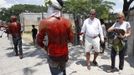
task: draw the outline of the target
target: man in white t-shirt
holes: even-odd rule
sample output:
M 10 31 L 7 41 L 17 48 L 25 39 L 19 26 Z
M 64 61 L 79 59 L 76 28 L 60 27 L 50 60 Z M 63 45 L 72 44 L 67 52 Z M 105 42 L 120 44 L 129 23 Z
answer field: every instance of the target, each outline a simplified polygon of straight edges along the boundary
M 100 38 L 103 43 L 104 41 L 103 31 L 101 25 L 100 20 L 96 18 L 96 13 L 95 9 L 91 9 L 90 13 L 90 17 L 85 20 L 82 27 L 80 35 L 80 41 L 83 41 L 83 35 L 85 35 L 85 45 L 86 59 L 87 68 L 90 69 L 91 68 L 90 65 L 90 52 L 93 47 L 94 49 L 94 56 L 93 63 L 94 65 L 98 65 L 97 61 L 96 60 L 97 57 L 100 51 Z

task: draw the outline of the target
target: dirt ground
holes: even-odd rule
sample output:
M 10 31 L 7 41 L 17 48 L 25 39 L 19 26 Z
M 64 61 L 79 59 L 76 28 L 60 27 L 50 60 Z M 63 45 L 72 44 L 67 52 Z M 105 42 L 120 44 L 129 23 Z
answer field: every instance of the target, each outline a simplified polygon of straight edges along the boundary
M 22 38 L 25 42 L 26 41 L 31 44 L 32 44 L 32 33 L 30 32 L 25 32 L 22 34 Z

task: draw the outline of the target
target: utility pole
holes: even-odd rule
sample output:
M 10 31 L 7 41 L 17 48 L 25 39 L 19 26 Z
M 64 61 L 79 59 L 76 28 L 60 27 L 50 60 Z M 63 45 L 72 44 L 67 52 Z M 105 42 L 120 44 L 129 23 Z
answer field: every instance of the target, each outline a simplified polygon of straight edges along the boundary
M 42 19 L 44 19 L 43 9 L 43 5 L 41 6 L 42 8 Z

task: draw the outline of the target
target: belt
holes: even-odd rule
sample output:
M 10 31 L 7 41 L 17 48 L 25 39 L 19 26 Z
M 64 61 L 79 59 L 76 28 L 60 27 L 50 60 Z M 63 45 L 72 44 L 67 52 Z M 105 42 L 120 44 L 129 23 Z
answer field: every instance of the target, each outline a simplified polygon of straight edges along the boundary
M 87 34 L 87 37 L 94 39 L 98 37 L 100 35 L 92 36 L 88 36 Z
M 99 36 L 95 36 L 91 38 L 93 38 L 93 39 L 98 37 Z

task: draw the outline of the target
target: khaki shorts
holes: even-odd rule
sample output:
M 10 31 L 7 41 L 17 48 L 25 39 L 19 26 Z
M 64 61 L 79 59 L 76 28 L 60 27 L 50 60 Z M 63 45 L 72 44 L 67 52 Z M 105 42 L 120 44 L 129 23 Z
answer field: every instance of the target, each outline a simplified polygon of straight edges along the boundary
M 93 46 L 93 50 L 96 52 L 100 52 L 100 38 L 98 37 L 95 38 L 85 37 L 85 52 L 90 52 L 92 49 Z

